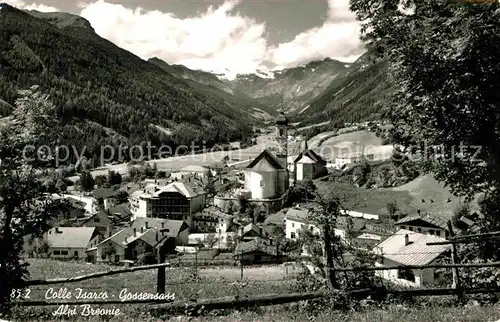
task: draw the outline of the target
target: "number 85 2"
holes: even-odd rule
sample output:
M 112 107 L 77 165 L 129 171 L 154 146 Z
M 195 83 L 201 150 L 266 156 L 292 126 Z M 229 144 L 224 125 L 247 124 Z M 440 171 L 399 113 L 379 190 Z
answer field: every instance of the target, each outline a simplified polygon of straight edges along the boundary
M 30 297 L 31 290 L 29 289 L 13 289 L 11 292 L 10 297 L 13 299 L 18 299 L 20 298 L 29 299 Z

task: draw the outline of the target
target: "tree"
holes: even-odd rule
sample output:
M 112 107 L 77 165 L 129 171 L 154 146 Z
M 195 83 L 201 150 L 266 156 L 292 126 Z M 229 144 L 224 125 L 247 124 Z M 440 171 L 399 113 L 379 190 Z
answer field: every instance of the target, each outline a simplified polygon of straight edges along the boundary
M 28 275 L 27 268 L 28 264 L 23 261 L 21 254 L 22 250 L 23 236 L 28 234 L 41 235 L 48 227 L 48 220 L 55 215 L 62 214 L 68 210 L 68 203 L 61 198 L 55 201 L 50 194 L 44 193 L 42 178 L 36 175 L 37 171 L 52 164 L 54 156 L 48 152 L 37 157 L 22 152 L 34 151 L 28 147 L 36 147 L 39 141 L 50 136 L 54 139 L 53 144 L 59 144 L 58 133 L 50 133 L 56 126 L 55 106 L 49 101 L 48 96 L 43 94 L 35 87 L 19 92 L 20 98 L 16 101 L 15 108 L 11 115 L 11 121 L 0 126 L 0 274 L 0 311 L 7 309 L 10 291 L 15 288 L 23 288 L 23 278 Z
M 397 218 L 396 214 L 399 210 L 399 208 L 397 204 L 397 201 L 394 200 L 387 203 L 386 207 L 389 214 L 391 218 L 392 219 L 397 220 Z
M 107 181 L 107 177 L 103 175 L 99 175 L 94 178 L 94 179 L 96 186 L 100 188 L 104 186 L 104 185 Z
M 312 180 L 311 179 L 300 181 L 288 189 L 285 194 L 283 203 L 285 207 L 290 207 L 295 203 L 299 203 L 307 200 L 314 199 L 316 190 L 316 186 Z
M 498 204 L 500 192 L 500 111 L 498 104 L 500 93 L 497 89 L 500 71 L 498 11 L 500 7 L 498 2 L 479 3 L 465 2 L 452 6 L 449 1 L 439 0 L 434 1 L 412 0 L 403 1 L 403 10 L 398 7 L 399 1 L 374 0 L 350 0 L 351 8 L 363 24 L 363 37 L 374 56 L 390 62 L 389 74 L 391 83 L 395 90 L 388 105 L 387 117 L 395 125 L 390 134 L 393 142 L 403 145 L 410 153 L 420 153 L 424 169 L 435 174 L 436 179 L 448 185 L 456 195 L 471 200 L 478 192 L 486 195 L 482 210 L 481 231 L 500 230 L 500 208 Z M 500 259 L 500 245 L 496 241 L 495 251 L 481 256 L 495 260 Z
M 67 185 L 65 181 L 61 179 L 59 180 L 58 180 L 55 186 L 56 190 L 60 192 L 66 192 L 67 190 Z
M 95 183 L 95 182 L 90 172 L 91 171 L 86 170 L 84 172 L 83 170 L 80 176 L 79 183 L 82 190 L 82 191 L 87 192 L 89 192 L 93 190 Z
M 128 201 L 129 194 L 125 191 L 121 190 L 122 191 L 118 191 L 115 196 L 116 202 L 119 204 L 124 203 Z
M 311 219 L 317 223 L 321 227 L 323 247 L 324 247 L 325 267 L 324 273 L 328 284 L 330 288 L 337 288 L 338 285 L 334 269 L 335 265 L 335 259 L 343 254 L 339 248 L 339 241 L 337 236 L 335 236 L 334 229 L 336 226 L 337 217 L 341 215 L 341 204 L 339 198 L 328 192 L 323 190 L 316 193 L 314 201 L 315 206 L 310 209 Z
M 216 180 L 215 177 L 213 175 L 211 170 L 208 170 L 206 174 L 206 179 L 207 179 L 206 183 L 204 187 L 205 192 L 207 193 L 209 197 L 212 197 L 216 195 L 217 191 L 216 192 L 215 181 Z
M 120 185 L 122 182 L 122 177 L 120 173 L 110 170 L 108 173 L 107 177 L 107 181 L 111 186 L 116 185 Z

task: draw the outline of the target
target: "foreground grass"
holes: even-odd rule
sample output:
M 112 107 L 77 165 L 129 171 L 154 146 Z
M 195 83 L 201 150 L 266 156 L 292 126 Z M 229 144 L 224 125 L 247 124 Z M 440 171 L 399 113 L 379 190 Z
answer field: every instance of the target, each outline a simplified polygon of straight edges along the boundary
M 110 318 L 106 317 L 94 317 L 86 318 L 80 317 L 70 319 L 76 321 L 100 321 L 104 320 L 129 322 L 136 321 L 192 321 L 207 322 L 256 321 L 262 322 L 281 321 L 312 321 L 325 322 L 334 321 L 345 322 L 349 321 L 362 322 L 426 322 L 430 321 L 443 322 L 493 322 L 500 319 L 500 307 L 492 305 L 484 306 L 469 306 L 459 307 L 455 306 L 445 307 L 434 305 L 412 307 L 397 305 L 391 305 L 380 309 L 369 307 L 357 312 L 347 312 L 331 310 L 322 310 L 320 314 L 308 313 L 298 304 L 257 308 L 246 311 L 237 311 L 215 312 L 195 317 L 191 316 L 151 317 L 144 308 L 137 308 L 133 314 L 124 314 Z M 33 316 L 29 321 L 38 321 L 55 320 L 52 318 L 37 318 Z M 26 320 L 26 314 L 23 318 L 16 321 Z
M 57 306 L 31 307 L 15 307 L 8 319 L 14 321 L 50 321 L 62 319 L 76 321 L 211 321 L 371 321 L 392 321 L 396 322 L 429 321 L 452 322 L 473 321 L 496 321 L 500 319 L 500 306 L 489 305 L 483 306 L 454 306 L 452 301 L 436 297 L 428 299 L 420 299 L 411 304 L 402 305 L 388 304 L 382 307 L 371 305 L 361 306 L 355 311 L 347 312 L 301 303 L 252 308 L 243 311 L 227 310 L 208 312 L 187 312 L 183 315 L 169 316 L 152 316 L 154 305 L 93 305 L 93 308 L 117 308 L 121 311 L 119 315 L 96 316 L 84 317 L 80 315 L 81 309 L 76 316 L 53 316 Z M 198 277 L 194 278 L 190 269 L 173 269 L 168 272 L 167 292 L 175 293 L 176 300 L 187 301 L 228 296 L 251 296 L 269 293 L 288 293 L 297 291 L 293 274 L 283 276 L 280 267 L 248 268 L 243 284 L 239 282 L 238 268 L 202 269 L 198 271 Z M 44 300 L 46 290 L 52 286 L 55 290 L 66 287 L 71 291 L 78 287 L 90 292 L 106 292 L 117 295 L 123 287 L 132 292 L 156 292 L 156 271 L 141 271 L 63 285 L 33 287 L 30 300 Z M 44 278 L 69 277 L 117 268 L 112 266 L 48 260 L 31 260 L 30 271 L 33 279 Z M 316 314 L 310 313 L 312 308 Z M 189 316 L 194 313 L 198 316 Z

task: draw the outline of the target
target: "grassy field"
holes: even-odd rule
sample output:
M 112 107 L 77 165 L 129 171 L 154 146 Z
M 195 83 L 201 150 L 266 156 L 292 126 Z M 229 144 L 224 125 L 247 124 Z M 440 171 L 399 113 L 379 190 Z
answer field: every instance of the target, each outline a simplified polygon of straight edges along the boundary
M 349 196 L 349 199 L 344 202 L 344 205 L 347 209 L 366 213 L 383 215 L 388 214 L 386 207 L 389 202 L 396 201 L 401 211 L 406 211 L 410 213 L 416 212 L 416 209 L 407 207 L 412 203 L 413 198 L 407 190 L 398 190 L 400 191 L 385 189 L 370 189 L 358 188 L 354 186 L 346 184 L 331 182 L 322 182 L 320 181 L 315 184 L 322 190 L 329 190 L 333 191 L 342 190 L 344 195 Z
M 442 217 L 444 219 L 451 219 L 454 211 L 462 202 L 460 198 L 453 196 L 449 189 L 439 182 L 430 174 L 421 176 L 410 182 L 402 186 L 388 189 L 383 189 L 384 192 L 393 192 L 397 193 L 406 192 L 411 196 L 411 202 L 405 207 L 415 213 L 419 209 L 423 212 L 428 212 L 434 215 Z M 472 211 L 478 210 L 477 197 L 471 204 Z
M 391 306 L 381 309 L 370 308 L 365 310 L 354 312 L 343 312 L 326 310 L 324 313 L 317 315 L 311 315 L 299 309 L 297 304 L 289 306 L 279 306 L 264 308 L 260 308 L 255 311 L 240 312 L 236 312 L 228 316 L 221 317 L 213 316 L 191 319 L 189 321 L 270 321 L 312 321 L 323 322 L 335 321 L 375 322 L 428 322 L 432 321 L 447 322 L 493 322 L 500 319 L 500 307 L 497 306 L 443 307 L 435 305 L 421 307 Z M 175 321 L 188 321 L 188 318 L 176 318 Z
M 363 130 L 349 133 L 341 134 L 337 136 L 332 136 L 333 132 L 326 132 L 318 135 L 309 140 L 309 146 L 322 155 L 327 159 L 334 160 L 336 156 L 351 153 L 360 152 L 364 149 L 371 149 L 382 146 L 382 140 L 375 135 L 375 133 Z M 319 145 L 320 141 L 322 145 Z

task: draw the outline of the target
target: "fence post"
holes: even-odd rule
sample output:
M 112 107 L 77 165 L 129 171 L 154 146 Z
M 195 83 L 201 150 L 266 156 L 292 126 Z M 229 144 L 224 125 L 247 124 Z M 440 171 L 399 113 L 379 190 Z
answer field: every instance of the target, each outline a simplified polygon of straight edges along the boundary
M 241 252 L 240 257 L 240 279 L 243 280 L 243 252 Z
M 460 301 L 462 299 L 462 295 L 460 281 L 459 273 L 458 268 L 452 268 L 453 280 L 453 282 L 452 286 L 456 291 L 456 293 Z M 452 264 L 458 264 L 457 253 L 457 248 L 455 243 L 451 243 L 451 256 Z M 447 224 L 449 232 L 451 238 L 455 236 L 451 222 L 452 221 L 448 221 Z
M 164 266 L 158 268 L 157 283 L 157 293 L 162 294 L 166 293 L 165 292 L 165 285 L 166 281 L 165 274 L 165 268 Z M 159 250 L 159 263 L 163 263 L 165 262 L 165 258 L 166 248 L 162 246 Z
M 198 249 L 196 246 L 195 251 L 195 276 L 196 278 L 198 273 L 197 270 L 197 257 Z

